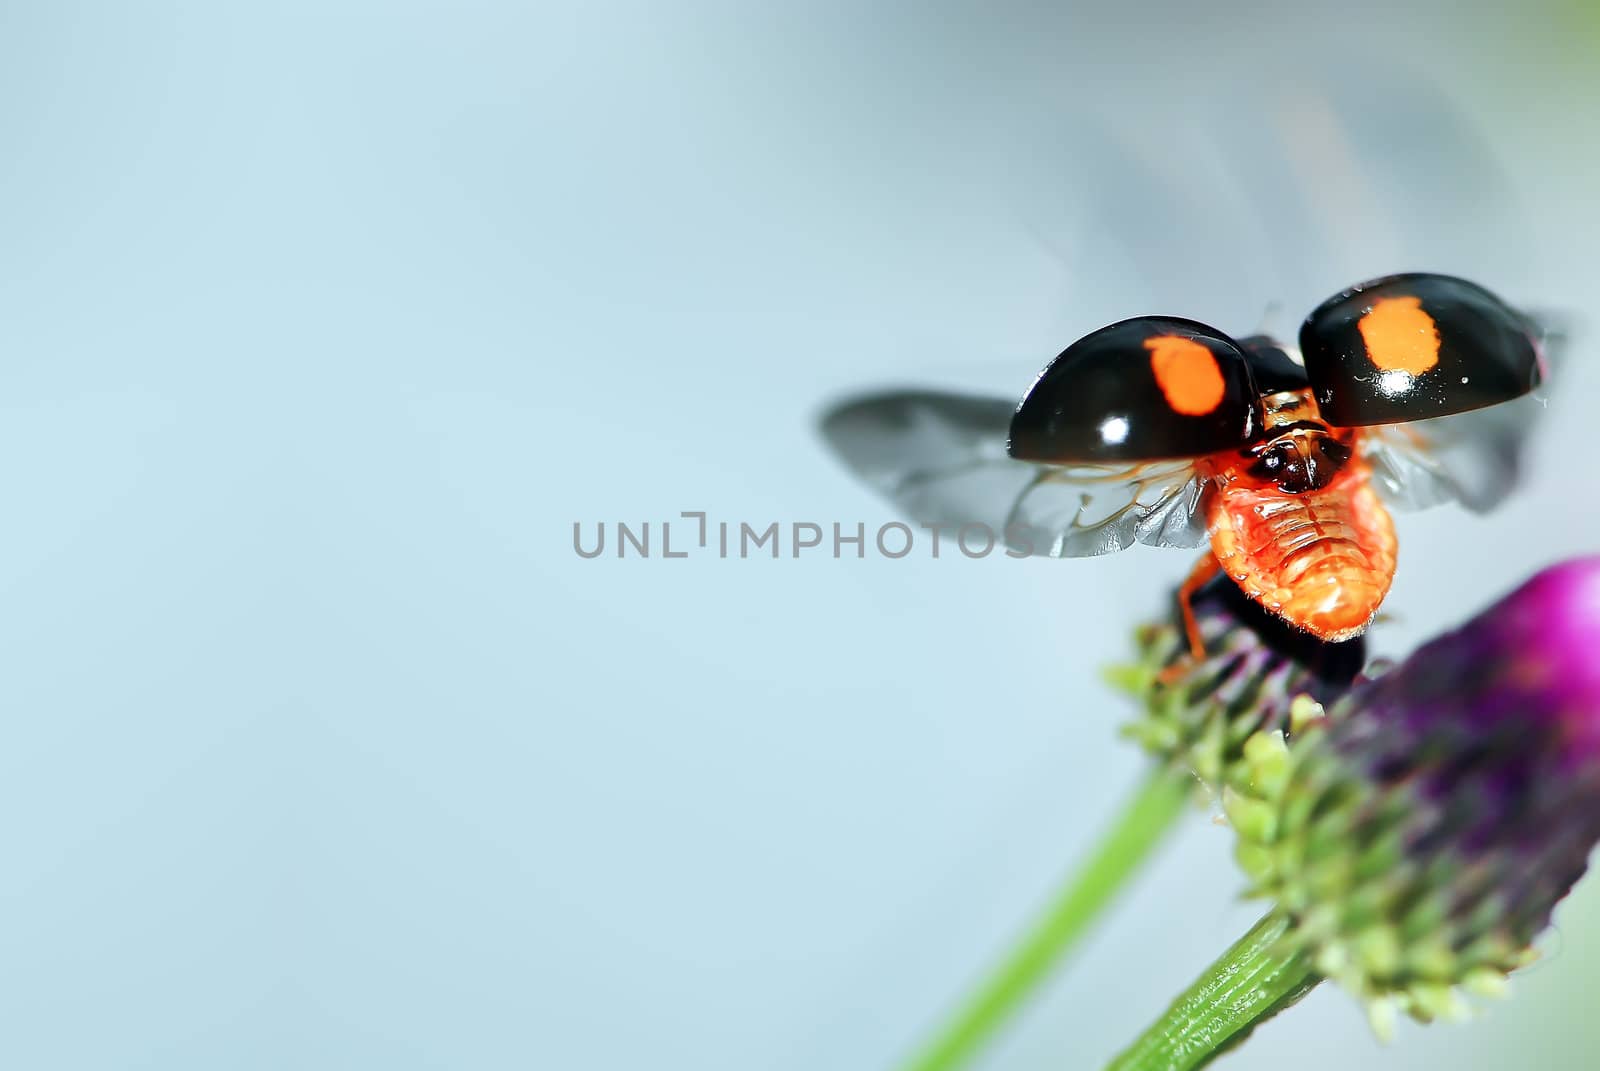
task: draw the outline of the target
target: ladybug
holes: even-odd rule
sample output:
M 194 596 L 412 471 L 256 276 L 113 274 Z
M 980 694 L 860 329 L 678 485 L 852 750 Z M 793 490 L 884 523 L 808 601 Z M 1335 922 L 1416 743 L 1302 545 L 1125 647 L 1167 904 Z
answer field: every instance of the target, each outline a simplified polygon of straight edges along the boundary
M 1204 654 L 1188 601 L 1205 583 L 1224 572 L 1252 599 L 1290 625 L 1330 644 L 1360 636 L 1383 603 L 1396 572 L 1397 540 L 1389 506 L 1419 508 L 1453 500 L 1479 512 L 1498 504 L 1515 482 L 1521 442 L 1537 406 L 1554 332 L 1474 283 L 1439 274 L 1411 273 L 1384 277 L 1346 289 L 1315 308 L 1301 326 L 1296 347 L 1261 334 L 1236 339 L 1197 320 L 1147 315 L 1114 323 L 1079 339 L 1048 364 L 1016 406 L 1003 400 L 921 391 L 873 395 L 838 406 L 823 419 L 823 434 L 854 470 L 921 521 L 946 526 L 984 524 L 1003 537 L 1014 556 L 1088 557 L 1140 544 L 1208 550 L 1180 589 L 1180 605 L 1195 655 Z

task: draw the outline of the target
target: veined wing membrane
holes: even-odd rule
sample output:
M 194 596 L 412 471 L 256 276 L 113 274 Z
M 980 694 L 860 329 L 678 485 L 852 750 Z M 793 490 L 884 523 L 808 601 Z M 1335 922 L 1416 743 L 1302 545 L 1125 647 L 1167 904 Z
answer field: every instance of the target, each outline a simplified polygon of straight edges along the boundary
M 1014 404 L 1002 399 L 926 391 L 887 392 L 848 400 L 828 410 L 821 423 L 822 436 L 856 474 L 920 524 L 955 527 L 982 525 L 1016 554 L 1061 557 L 1093 556 L 1127 548 L 1135 542 L 1186 549 L 1200 546 L 1207 540 L 1201 506 L 1202 484 L 1189 461 L 1146 462 L 1128 465 L 1044 464 L 1010 458 L 1005 447 Z

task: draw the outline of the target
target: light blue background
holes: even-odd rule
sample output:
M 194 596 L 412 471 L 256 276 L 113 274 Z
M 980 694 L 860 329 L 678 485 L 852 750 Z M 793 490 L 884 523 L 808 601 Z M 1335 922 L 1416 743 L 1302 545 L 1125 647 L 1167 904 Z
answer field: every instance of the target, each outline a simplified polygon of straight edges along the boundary
M 332 3 L 0 3 L 0 816 L 0 1065 L 22 1068 L 885 1068 L 1040 904 L 1142 768 L 1112 731 L 1126 712 L 1093 678 L 1189 562 L 1155 550 L 1090 562 L 577 559 L 572 522 L 665 520 L 689 509 L 736 521 L 885 522 L 891 515 L 826 457 L 810 426 L 824 400 L 855 387 L 906 380 L 1011 393 L 1075 335 L 1121 316 L 1160 310 L 1249 331 L 1276 300 L 1286 326 L 1325 294 L 1364 277 L 1413 267 L 1468 275 L 1516 300 L 1593 311 L 1600 123 L 1593 38 L 1576 5 L 1471 16 L 1449 5 L 1367 13 L 1249 3 L 1073 13 L 1054 5 Z M 1198 815 L 990 1060 L 993 1068 L 1096 1067 L 1249 922 L 1223 831 Z M 1377 645 L 1397 653 L 1557 556 L 1596 548 L 1592 343 L 1581 345 L 1539 432 L 1529 488 L 1492 519 L 1445 511 L 1401 519 L 1402 568 Z M 1550 958 L 1475 1026 L 1409 1030 L 1380 1052 L 1348 997 L 1329 988 L 1260 1034 L 1229 1068 L 1591 1066 L 1600 903 L 1592 880 L 1562 913 Z

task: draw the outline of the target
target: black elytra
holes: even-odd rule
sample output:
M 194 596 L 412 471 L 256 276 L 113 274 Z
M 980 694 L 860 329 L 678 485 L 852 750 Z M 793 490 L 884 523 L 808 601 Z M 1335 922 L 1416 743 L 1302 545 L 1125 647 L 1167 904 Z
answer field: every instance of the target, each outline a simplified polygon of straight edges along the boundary
M 1092 332 L 1065 349 L 1040 374 L 1015 411 L 1010 424 L 1009 454 L 1019 459 L 1049 462 L 1119 462 L 1198 457 L 1247 445 L 1259 426 L 1258 396 L 1246 354 L 1236 342 L 1216 329 L 1185 318 L 1147 316 L 1126 320 Z M 1186 374 L 1170 374 L 1164 384 L 1156 369 L 1158 352 L 1175 341 Z M 1214 362 L 1214 370 L 1205 367 L 1205 356 L 1191 348 L 1201 346 Z
M 1489 291 L 1459 278 L 1425 272 L 1387 276 L 1348 289 L 1315 308 L 1300 330 L 1300 346 L 1309 380 L 1323 418 L 1335 426 L 1354 427 L 1396 423 L 1459 413 L 1508 401 L 1526 394 L 1541 382 L 1540 360 L 1529 321 Z M 1433 347 L 1428 320 L 1438 340 L 1432 363 L 1412 359 L 1407 367 L 1396 367 L 1392 355 L 1381 352 L 1384 335 L 1369 318 L 1396 312 L 1398 325 L 1426 337 L 1426 348 Z M 1401 338 L 1402 348 L 1416 339 Z M 1382 310 L 1384 302 L 1399 303 Z

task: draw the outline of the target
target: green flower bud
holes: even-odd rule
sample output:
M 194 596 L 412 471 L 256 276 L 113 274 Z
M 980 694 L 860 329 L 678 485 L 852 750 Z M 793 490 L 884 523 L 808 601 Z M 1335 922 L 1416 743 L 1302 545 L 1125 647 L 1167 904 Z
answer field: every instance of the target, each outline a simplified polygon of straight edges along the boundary
M 1357 685 L 1322 718 L 1286 743 L 1280 729 L 1268 726 L 1245 747 L 1244 782 L 1230 787 L 1223 802 L 1239 833 L 1238 857 L 1259 896 L 1273 898 L 1292 923 L 1286 939 L 1311 956 L 1315 968 L 1364 1000 L 1380 1033 L 1402 1012 L 1422 1021 L 1460 1017 L 1467 1009 L 1464 993 L 1491 994 L 1503 988 L 1505 976 L 1534 957 L 1532 941 L 1548 926 L 1553 908 L 1585 871 L 1588 855 L 1600 837 L 1600 556 L 1549 569 L 1461 628 L 1432 641 L 1394 670 Z
M 1217 788 L 1241 777 L 1246 744 L 1257 731 L 1290 730 L 1295 719 L 1306 717 L 1344 693 L 1364 665 L 1365 647 L 1362 638 L 1329 645 L 1291 627 L 1245 596 L 1225 575 L 1202 588 L 1190 601 L 1207 651 L 1204 660 L 1194 661 L 1176 609 L 1170 619 L 1142 626 L 1136 634 L 1136 661 L 1108 671 L 1107 680 L 1139 701 L 1141 712 L 1123 731 L 1159 761 L 1192 771 L 1202 782 Z

